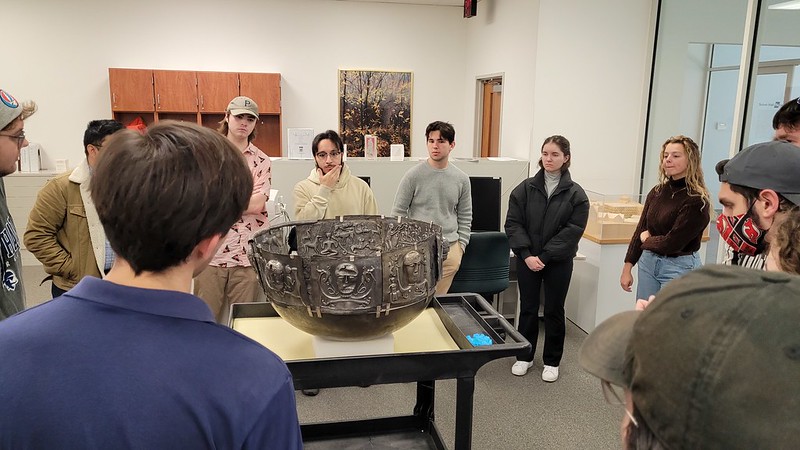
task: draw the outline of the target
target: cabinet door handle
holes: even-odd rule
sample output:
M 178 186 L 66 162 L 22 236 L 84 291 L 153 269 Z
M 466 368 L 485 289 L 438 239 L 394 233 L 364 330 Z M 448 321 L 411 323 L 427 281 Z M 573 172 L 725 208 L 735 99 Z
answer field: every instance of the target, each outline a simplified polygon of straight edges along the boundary
M 112 103 L 116 105 L 116 94 L 114 93 L 112 93 Z
M 201 93 L 200 100 L 200 109 L 204 109 L 204 97 Z
M 161 106 L 160 103 L 160 94 L 157 94 L 157 102 L 158 108 L 159 110 Z

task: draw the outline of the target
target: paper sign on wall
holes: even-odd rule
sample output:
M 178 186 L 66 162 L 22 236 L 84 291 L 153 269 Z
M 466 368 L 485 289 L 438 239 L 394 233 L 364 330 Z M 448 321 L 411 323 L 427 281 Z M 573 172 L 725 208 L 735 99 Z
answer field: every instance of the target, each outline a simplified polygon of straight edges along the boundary
M 314 131 L 313 128 L 288 128 L 287 131 L 288 155 L 289 159 L 313 159 L 312 150 L 312 143 L 314 135 Z
M 404 144 L 390 144 L 390 161 L 404 161 Z

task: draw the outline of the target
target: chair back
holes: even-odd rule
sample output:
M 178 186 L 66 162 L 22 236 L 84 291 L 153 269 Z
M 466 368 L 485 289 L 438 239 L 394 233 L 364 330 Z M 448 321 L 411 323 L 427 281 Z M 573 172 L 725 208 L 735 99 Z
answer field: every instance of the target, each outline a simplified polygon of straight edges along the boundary
M 509 285 L 509 269 L 510 249 L 508 239 L 505 232 L 493 231 L 473 232 L 470 236 L 470 241 L 463 256 L 460 267 L 449 290 L 450 293 L 457 293 L 470 292 L 486 294 L 496 294 L 505 290 Z

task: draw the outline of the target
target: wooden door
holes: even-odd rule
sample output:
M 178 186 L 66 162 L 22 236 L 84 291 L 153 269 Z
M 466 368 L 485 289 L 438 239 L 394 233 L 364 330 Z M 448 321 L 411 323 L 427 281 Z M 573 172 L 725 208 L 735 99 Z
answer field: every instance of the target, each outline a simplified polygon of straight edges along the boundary
M 233 72 L 197 72 L 197 82 L 199 98 L 199 109 L 201 113 L 224 113 L 230 101 L 239 95 L 238 74 Z
M 112 111 L 147 112 L 154 112 L 154 98 L 153 75 L 152 70 L 134 69 L 127 69 L 109 68 L 109 77 Z
M 483 91 L 482 100 L 481 152 L 481 157 L 495 157 L 499 155 L 500 118 L 501 110 L 502 79 L 484 80 L 482 87 Z
M 156 99 L 156 111 L 161 112 L 198 112 L 197 79 L 196 72 L 190 71 L 177 71 L 153 70 L 154 80 L 154 88 Z
M 274 73 L 239 73 L 239 81 L 240 83 L 239 94 L 245 96 L 252 98 L 258 106 L 259 110 L 259 114 L 281 114 L 281 101 L 280 74 Z

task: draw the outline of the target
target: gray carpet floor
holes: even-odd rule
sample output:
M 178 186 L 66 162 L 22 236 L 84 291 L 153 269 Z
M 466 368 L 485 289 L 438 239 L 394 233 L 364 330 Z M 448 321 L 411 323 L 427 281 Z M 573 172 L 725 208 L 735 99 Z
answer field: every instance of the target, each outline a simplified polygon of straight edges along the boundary
M 577 363 L 577 352 L 587 334 L 568 321 L 565 351 L 560 370 L 560 379 L 554 383 L 546 383 L 541 380 L 541 348 L 537 349 L 534 366 L 524 377 L 516 377 L 510 373 L 513 357 L 497 360 L 485 365 L 477 374 L 475 382 L 472 446 L 474 450 L 579 449 L 621 449 L 619 426 L 623 412 L 622 407 L 607 404 L 603 398 L 599 381 L 582 370 Z M 356 387 L 324 389 L 315 397 L 307 397 L 297 392 L 298 413 L 302 423 L 326 422 L 411 414 L 416 398 L 416 383 L 379 385 L 366 388 Z M 453 448 L 455 408 L 455 380 L 436 381 L 435 420 L 448 448 Z M 50 299 L 50 282 L 38 285 L 45 275 L 40 266 L 24 266 L 23 275 L 29 307 Z M 409 448 L 379 444 L 357 448 L 370 449 Z

